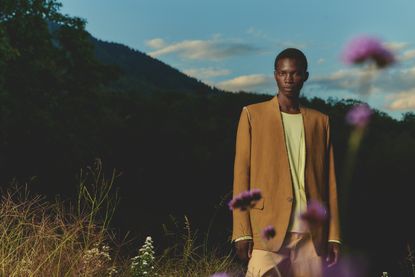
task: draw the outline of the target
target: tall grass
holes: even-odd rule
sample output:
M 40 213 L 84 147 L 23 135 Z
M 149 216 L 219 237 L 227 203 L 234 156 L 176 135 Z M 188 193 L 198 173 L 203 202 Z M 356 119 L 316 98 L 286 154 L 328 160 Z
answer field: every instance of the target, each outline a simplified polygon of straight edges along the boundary
M 112 177 L 107 181 L 103 175 L 101 164 L 98 160 L 93 166 L 81 174 L 81 182 L 76 207 L 69 202 L 61 201 L 57 199 L 53 202 L 47 201 L 45 197 L 38 195 L 32 196 L 29 192 L 27 184 L 22 186 L 16 183 L 1 192 L 0 213 L 0 276 L 109 276 L 114 273 L 114 268 L 117 261 L 118 253 L 111 250 L 110 246 L 115 245 L 114 235 L 107 228 L 115 207 L 114 198 L 108 196 L 116 176 L 114 171 Z
M 179 224 L 173 217 L 174 227 L 177 230 L 170 230 L 164 225 L 165 234 L 175 243 L 163 251 L 156 262 L 157 273 L 161 276 L 180 276 L 193 277 L 210 276 L 217 272 L 227 272 L 229 276 L 244 276 L 244 271 L 241 265 L 235 262 L 235 257 L 230 250 L 227 254 L 223 254 L 223 249 L 229 248 L 229 246 L 210 246 L 206 245 L 207 241 L 206 239 L 199 243 L 200 239 L 197 231 L 192 231 L 189 219 L 184 215 L 183 232 L 177 231 Z
M 111 231 L 110 223 L 119 199 L 117 192 L 114 188 L 114 183 L 118 175 L 114 170 L 108 179 L 104 176 L 101 162 L 97 160 L 93 166 L 81 171 L 78 196 L 75 202 L 59 200 L 49 201 L 44 196 L 31 194 L 28 189 L 28 185 L 19 185 L 16 181 L 1 191 L 0 208 L 0 276 L 101 276 L 145 276 L 131 270 L 131 260 L 139 261 L 138 256 L 131 258 L 123 256 L 122 249 L 128 243 L 118 241 L 116 235 Z M 197 231 L 191 230 L 190 220 L 185 216 L 184 229 L 165 232 L 172 246 L 155 255 L 155 276 L 183 277 L 208 276 L 216 272 L 227 272 L 232 276 L 240 276 L 244 270 L 234 261 L 233 253 L 223 254 L 223 249 L 207 246 L 207 240 L 198 245 Z

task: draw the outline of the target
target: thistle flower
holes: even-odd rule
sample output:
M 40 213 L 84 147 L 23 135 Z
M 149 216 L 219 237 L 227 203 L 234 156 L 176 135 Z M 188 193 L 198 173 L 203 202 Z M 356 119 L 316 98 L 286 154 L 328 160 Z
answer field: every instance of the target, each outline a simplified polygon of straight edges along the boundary
M 276 234 L 276 231 L 274 227 L 270 225 L 268 226 L 263 229 L 261 234 L 263 239 L 265 240 L 269 240 L 273 238 Z
M 369 266 L 368 261 L 364 257 L 358 256 L 344 254 L 334 267 L 326 267 L 324 268 L 322 276 L 372 276 L 368 272 Z M 388 277 L 388 275 L 384 276 L 382 275 L 379 277 Z
M 251 191 L 251 195 L 253 200 L 256 201 L 260 200 L 262 198 L 261 191 L 258 189 L 254 189 L 252 190 Z
M 238 209 L 243 210 L 241 211 L 247 210 L 253 207 L 257 201 L 259 201 L 262 197 L 261 191 L 258 189 L 254 189 L 250 191 L 245 191 L 241 193 L 232 199 L 228 204 L 230 210 Z
M 350 124 L 351 125 L 359 127 L 364 127 L 369 123 L 371 115 L 373 114 L 373 112 L 367 104 L 360 104 L 354 106 L 350 109 L 346 115 L 346 122 Z
M 347 64 L 359 64 L 364 62 L 368 60 L 373 60 L 379 69 L 387 66 L 393 63 L 395 59 L 391 51 L 384 47 L 379 39 L 373 37 L 367 36 L 361 36 L 353 39 L 346 45 L 342 54 L 343 61 Z
M 300 217 L 304 220 L 311 224 L 315 224 L 324 222 L 327 218 L 327 211 L 325 207 L 319 202 L 315 200 L 311 200 L 308 205 L 307 207 L 307 211 L 301 214 Z

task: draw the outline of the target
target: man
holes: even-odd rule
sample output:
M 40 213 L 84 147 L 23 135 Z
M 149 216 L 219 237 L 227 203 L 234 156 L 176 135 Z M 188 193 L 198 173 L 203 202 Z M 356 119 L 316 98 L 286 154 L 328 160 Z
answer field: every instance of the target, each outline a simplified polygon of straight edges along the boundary
M 245 262 L 249 260 L 247 276 L 321 276 L 325 266 L 330 267 L 337 263 L 340 251 L 340 237 L 335 169 L 328 116 L 318 111 L 300 106 L 299 97 L 304 82 L 308 79 L 307 59 L 299 49 L 287 48 L 275 58 L 274 73 L 279 92 L 271 100 L 243 107 L 238 126 L 234 170 L 234 197 L 247 190 L 258 189 L 262 192 L 262 198 L 249 210 L 233 210 L 233 237 L 238 257 Z M 327 219 L 317 224 L 307 224 L 301 217 L 307 210 L 307 203 L 317 202 L 326 207 Z M 261 236 L 261 231 L 269 225 L 274 226 L 276 233 L 270 240 L 264 240 Z

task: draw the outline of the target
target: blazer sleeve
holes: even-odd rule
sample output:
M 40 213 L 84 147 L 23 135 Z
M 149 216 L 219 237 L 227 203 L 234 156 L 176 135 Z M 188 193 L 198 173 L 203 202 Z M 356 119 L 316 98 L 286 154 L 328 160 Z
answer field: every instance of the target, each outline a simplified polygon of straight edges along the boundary
M 234 197 L 244 191 L 248 190 L 250 185 L 250 168 L 251 146 L 251 129 L 249 112 L 246 106 L 242 110 L 239 121 L 236 138 L 236 147 L 234 165 L 233 192 L 233 197 Z M 234 208 L 233 213 L 233 229 L 232 240 L 246 236 L 252 236 L 252 232 L 249 211 L 242 211 Z
M 331 138 L 330 129 L 330 120 L 327 115 L 327 136 L 328 158 L 328 184 L 329 188 L 328 192 L 329 202 L 329 215 L 330 213 L 329 222 L 329 227 L 328 240 L 335 241 L 341 241 L 341 236 L 339 220 L 338 200 L 337 187 L 336 174 L 335 170 L 334 153 L 333 146 Z

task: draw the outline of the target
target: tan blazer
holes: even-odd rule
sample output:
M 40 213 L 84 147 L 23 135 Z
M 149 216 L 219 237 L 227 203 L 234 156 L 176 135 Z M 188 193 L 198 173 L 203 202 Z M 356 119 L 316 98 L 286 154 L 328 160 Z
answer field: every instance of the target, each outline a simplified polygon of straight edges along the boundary
M 249 211 L 233 210 L 233 231 L 232 240 L 248 235 L 253 237 L 254 249 L 279 251 L 287 231 L 293 206 L 293 188 L 281 116 L 277 97 L 275 95 L 271 100 L 246 106 L 242 110 L 238 126 L 236 141 L 236 151 L 234 169 L 233 196 L 249 189 L 257 188 L 262 191 L 263 198 Z M 304 107 L 299 107 L 303 117 L 306 146 L 305 179 L 305 188 L 308 201 L 313 199 L 322 203 L 328 208 L 329 218 L 326 224 L 311 229 L 312 240 L 319 255 L 325 254 L 328 240 L 340 240 L 337 194 L 333 150 L 330 138 L 329 117 L 319 111 Z M 276 230 L 276 236 L 265 244 L 261 237 L 261 231 L 268 225 L 274 226 Z

